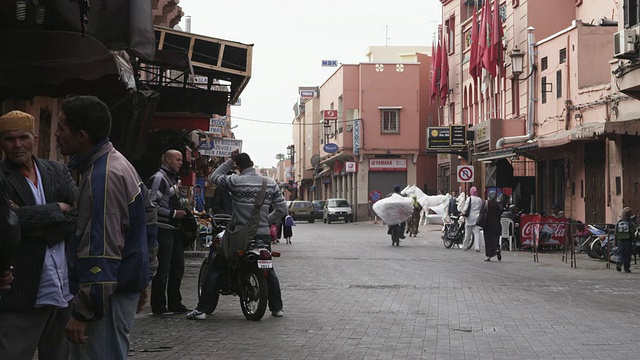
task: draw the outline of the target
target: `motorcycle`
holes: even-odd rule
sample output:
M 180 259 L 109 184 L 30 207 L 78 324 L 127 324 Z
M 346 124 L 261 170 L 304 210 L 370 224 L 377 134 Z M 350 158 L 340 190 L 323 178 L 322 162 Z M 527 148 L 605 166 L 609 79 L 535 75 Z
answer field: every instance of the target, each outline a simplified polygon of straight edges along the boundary
M 443 226 L 443 242 L 444 246 L 448 249 L 455 245 L 460 249 L 464 248 L 465 228 L 465 218 L 461 216 L 451 215 L 450 216 L 451 221 Z M 473 236 L 466 248 L 469 249 L 473 246 Z
M 239 297 L 241 309 L 246 319 L 256 321 L 261 320 L 266 310 L 268 299 L 268 287 L 266 278 L 269 269 L 273 268 L 272 257 L 279 257 L 280 253 L 271 251 L 270 244 L 259 239 L 254 239 L 248 244 L 246 249 L 237 251 L 235 259 L 224 259 L 221 253 L 221 247 L 224 230 L 221 230 L 215 237 L 210 247 L 208 256 L 201 265 L 198 278 L 198 296 L 200 297 L 207 272 L 210 266 L 218 266 L 223 270 L 220 279 L 220 289 L 211 300 L 214 310 L 217 305 L 220 295 L 233 295 Z M 229 215 L 213 215 L 212 224 L 215 229 L 224 229 L 231 219 Z

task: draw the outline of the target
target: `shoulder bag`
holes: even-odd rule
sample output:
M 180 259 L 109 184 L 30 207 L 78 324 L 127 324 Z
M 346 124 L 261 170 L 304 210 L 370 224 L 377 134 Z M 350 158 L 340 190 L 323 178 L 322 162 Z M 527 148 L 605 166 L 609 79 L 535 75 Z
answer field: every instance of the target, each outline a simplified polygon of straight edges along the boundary
M 480 209 L 478 217 L 476 221 L 476 225 L 482 228 L 484 228 L 487 224 L 488 200 L 485 200 L 481 209 Z
M 238 224 L 234 225 L 234 220 L 235 214 L 233 214 L 231 219 L 226 228 L 223 236 L 221 248 L 222 255 L 229 261 L 234 261 L 236 257 L 235 255 L 238 250 L 245 250 L 250 242 L 256 235 L 259 224 L 259 216 L 261 207 L 264 202 L 266 190 L 266 178 L 262 177 L 262 188 L 255 202 L 251 217 L 249 220 L 248 224 Z

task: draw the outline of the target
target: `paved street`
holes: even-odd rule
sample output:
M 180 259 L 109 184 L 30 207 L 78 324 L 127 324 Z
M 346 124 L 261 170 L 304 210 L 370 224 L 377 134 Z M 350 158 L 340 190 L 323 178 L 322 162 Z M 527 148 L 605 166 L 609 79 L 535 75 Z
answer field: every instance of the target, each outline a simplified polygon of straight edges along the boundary
M 260 323 L 244 320 L 237 297 L 221 296 L 217 311 L 204 321 L 192 321 L 181 315 L 160 317 L 151 315 L 148 307 L 135 321 L 133 337 L 134 359 L 403 359 L 639 359 L 640 353 L 640 265 L 632 265 L 632 274 L 618 273 L 614 267 L 606 270 L 604 261 L 592 260 L 580 255 L 577 270 L 561 260 L 561 253 L 541 253 L 539 263 L 534 263 L 530 252 L 504 252 L 503 261 L 483 262 L 484 253 L 443 248 L 438 226 L 422 226 L 418 237 L 403 240 L 400 247 L 392 247 L 384 225 L 368 223 L 344 224 L 300 223 L 294 229 L 293 245 L 274 244 L 274 250 L 282 251 L 282 257 L 274 260 L 282 287 L 285 317 L 278 319 L 267 314 Z M 183 284 L 184 303 L 191 308 L 196 305 L 196 280 L 201 258 L 187 258 L 187 268 Z

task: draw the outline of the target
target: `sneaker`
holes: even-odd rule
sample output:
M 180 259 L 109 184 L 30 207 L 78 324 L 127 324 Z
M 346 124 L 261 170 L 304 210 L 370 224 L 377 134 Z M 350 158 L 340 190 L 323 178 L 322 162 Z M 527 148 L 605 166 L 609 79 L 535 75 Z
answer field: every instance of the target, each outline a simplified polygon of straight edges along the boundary
M 169 308 L 169 312 L 170 311 L 174 313 L 188 313 L 190 310 L 185 305 L 181 304 L 178 307 L 174 308 Z
M 616 265 L 616 270 L 619 272 L 623 271 L 622 270 L 621 265 L 619 264 Z
M 485 261 L 489 261 L 492 260 L 488 257 L 487 257 L 483 260 Z
M 502 260 L 502 256 L 500 251 L 498 251 L 497 256 L 498 261 L 501 261 Z
M 629 269 L 625 269 L 624 272 L 627 273 L 631 273 L 631 270 Z
M 277 317 L 283 317 L 283 312 L 282 310 L 278 310 L 276 311 L 272 311 L 272 316 Z
M 205 320 L 206 318 L 206 314 L 196 309 L 193 310 L 187 314 L 187 319 L 194 320 Z

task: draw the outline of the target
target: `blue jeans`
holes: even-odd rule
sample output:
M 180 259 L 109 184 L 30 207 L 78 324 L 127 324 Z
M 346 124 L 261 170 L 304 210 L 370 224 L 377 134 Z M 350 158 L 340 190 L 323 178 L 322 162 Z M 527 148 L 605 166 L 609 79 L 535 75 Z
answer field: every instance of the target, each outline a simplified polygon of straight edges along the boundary
M 617 265 L 623 265 L 625 270 L 629 270 L 630 268 L 631 254 L 633 249 L 633 245 L 631 240 L 618 240 L 618 247 L 619 255 Z
M 139 293 L 114 293 L 108 300 L 106 310 L 102 319 L 98 321 L 90 322 L 86 329 L 87 342 L 84 344 L 70 344 L 70 360 L 123 360 L 127 359 L 130 346 L 129 336 L 132 329 L 134 318 L 136 311 Z

